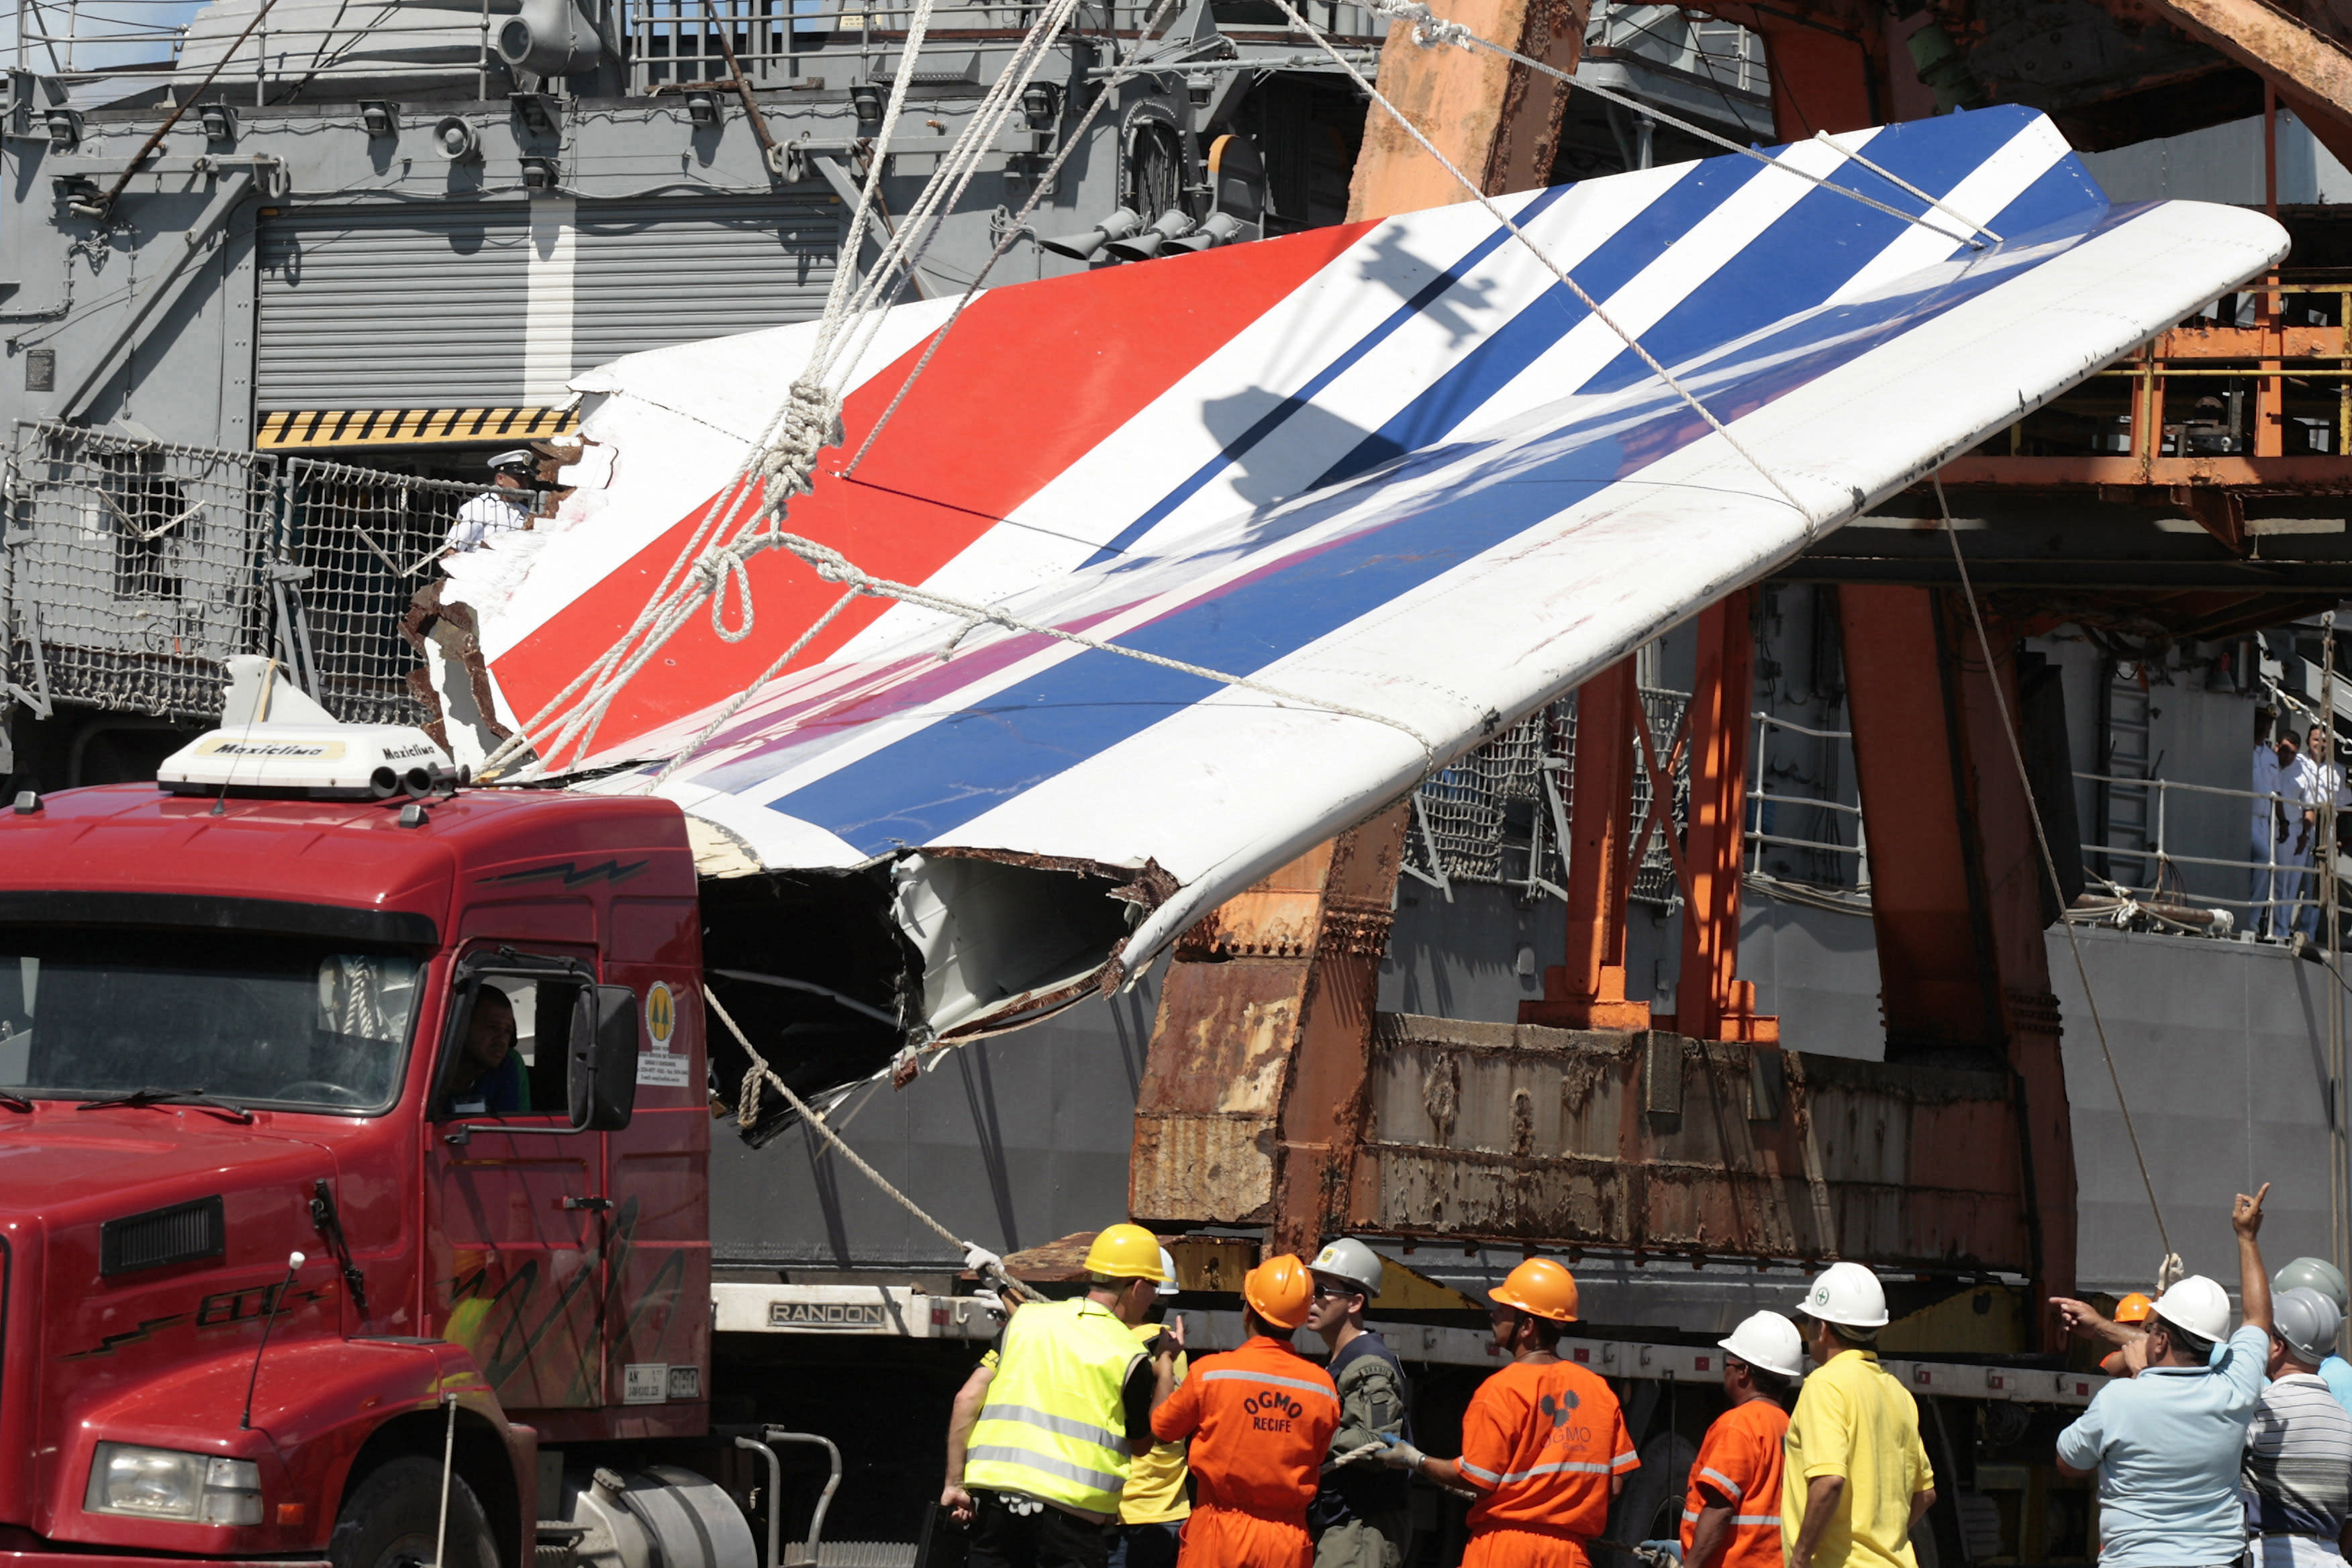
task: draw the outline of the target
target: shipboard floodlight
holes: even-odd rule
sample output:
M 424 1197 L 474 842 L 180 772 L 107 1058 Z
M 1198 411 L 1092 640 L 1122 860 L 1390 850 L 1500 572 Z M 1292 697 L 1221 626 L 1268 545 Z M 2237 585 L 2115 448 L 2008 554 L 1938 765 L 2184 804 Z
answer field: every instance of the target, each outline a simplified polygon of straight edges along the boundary
M 368 136 L 372 139 L 394 138 L 398 134 L 397 106 L 389 100 L 362 100 L 359 106 L 362 121 Z
M 1167 244 L 1191 233 L 1195 227 L 1192 218 L 1180 209 L 1171 208 L 1165 212 L 1147 229 L 1126 237 L 1112 240 L 1106 247 L 1108 254 L 1118 260 L 1141 260 L 1159 255 Z
M 1217 246 L 1231 243 L 1243 235 L 1244 226 L 1234 216 L 1223 212 L 1213 212 L 1192 233 L 1166 241 L 1160 254 L 1202 251 Z
M 1021 95 L 1022 110 L 1031 129 L 1039 131 L 1049 130 L 1059 117 L 1064 90 L 1058 84 L 1044 81 L 1033 81 L 1024 87 Z
M 854 85 L 849 90 L 849 101 L 857 119 L 861 123 L 880 121 L 883 109 L 883 97 L 878 88 L 869 82 Z
M 1095 258 L 1108 244 L 1133 234 L 1143 226 L 1140 216 L 1131 209 L 1121 207 L 1082 234 L 1042 240 L 1040 244 L 1044 250 L 1076 260 L 1089 261 Z
M 236 134 L 237 118 L 236 109 L 226 103 L 214 102 L 201 105 L 198 111 L 200 123 L 208 142 L 234 142 Z
M 478 139 L 473 125 L 461 115 L 446 115 L 438 121 L 434 128 L 433 140 L 436 153 L 444 160 L 453 163 L 469 162 L 480 155 Z

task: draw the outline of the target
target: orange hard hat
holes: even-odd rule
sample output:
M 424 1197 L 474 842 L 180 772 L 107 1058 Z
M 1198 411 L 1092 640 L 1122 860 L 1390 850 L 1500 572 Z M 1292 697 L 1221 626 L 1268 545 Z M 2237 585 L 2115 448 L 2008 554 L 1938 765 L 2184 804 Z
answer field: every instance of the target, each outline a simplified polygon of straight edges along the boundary
M 2115 1311 L 2113 1321 L 2121 1324 L 2136 1324 L 2147 1321 L 2152 1317 L 2154 1309 L 2152 1300 L 2146 1293 L 2133 1292 L 2122 1298 Z
M 1284 1331 L 1294 1331 L 1306 1321 L 1313 1298 L 1313 1281 L 1306 1264 L 1295 1255 L 1284 1254 L 1268 1259 L 1248 1272 L 1244 1280 L 1243 1296 L 1249 1307 L 1265 1321 Z
M 1566 1267 L 1552 1258 L 1529 1258 L 1513 1268 L 1501 1285 L 1489 1291 L 1490 1298 L 1497 1303 L 1555 1321 L 1572 1322 L 1578 1320 L 1579 1290 Z

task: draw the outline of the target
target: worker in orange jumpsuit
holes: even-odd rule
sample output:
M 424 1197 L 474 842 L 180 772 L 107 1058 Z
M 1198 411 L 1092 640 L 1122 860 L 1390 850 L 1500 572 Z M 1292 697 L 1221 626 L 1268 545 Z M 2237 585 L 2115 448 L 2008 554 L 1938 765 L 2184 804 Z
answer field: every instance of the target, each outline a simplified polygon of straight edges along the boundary
M 1604 1531 L 1612 1501 L 1639 1461 L 1616 1398 L 1601 1377 L 1557 1354 L 1557 1342 L 1578 1311 L 1578 1289 L 1565 1267 L 1549 1258 L 1527 1258 L 1488 1294 L 1496 1344 L 1514 1359 L 1475 1392 L 1463 1418 L 1463 1454 L 1458 1460 L 1425 1456 L 1407 1443 L 1395 1442 L 1383 1458 L 1445 1486 L 1467 1488 L 1484 1495 L 1471 1510 L 1462 1568 L 1588 1568 L 1587 1543 Z
M 1762 1310 L 1744 1321 L 1718 1347 L 1726 1352 L 1722 1381 L 1729 1408 L 1711 1425 L 1688 1470 L 1688 1499 L 1682 1517 L 1683 1568 L 1783 1568 L 1780 1509 L 1784 1442 L 1789 1424 L 1788 1408 L 1802 1376 L 1804 1353 L 1801 1333 L 1786 1315 Z
M 1301 1259 L 1286 1254 L 1259 1265 L 1243 1281 L 1244 1343 L 1236 1351 L 1193 1361 L 1190 1377 L 1176 1386 L 1172 1366 L 1183 1349 L 1181 1320 L 1172 1320 L 1156 1352 L 1152 1435 L 1162 1442 L 1191 1441 L 1188 1463 L 1197 1489 L 1194 1508 L 1184 1527 L 1177 1568 L 1311 1568 L 1314 1552 L 1307 1526 L 1307 1510 L 1318 1491 L 1321 1465 L 1341 1417 L 1337 1388 L 1324 1368 L 1297 1353 L 1290 1338 L 1307 1317 L 1313 1296 L 1312 1278 Z

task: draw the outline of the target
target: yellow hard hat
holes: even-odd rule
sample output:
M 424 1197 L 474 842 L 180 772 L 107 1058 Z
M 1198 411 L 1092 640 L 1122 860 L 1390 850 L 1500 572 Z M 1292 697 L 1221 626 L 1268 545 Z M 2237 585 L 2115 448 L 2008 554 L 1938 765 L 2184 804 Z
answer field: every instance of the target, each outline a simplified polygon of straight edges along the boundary
M 1168 1279 L 1161 1264 L 1161 1250 L 1157 1237 L 1149 1230 L 1129 1222 L 1109 1226 L 1097 1234 L 1085 1259 L 1085 1268 L 1092 1274 L 1114 1278 L 1148 1279 L 1161 1284 Z
M 1277 1328 L 1292 1331 L 1306 1321 L 1313 1299 L 1314 1284 L 1306 1264 L 1295 1255 L 1284 1254 L 1261 1263 L 1245 1276 L 1243 1289 L 1244 1299 L 1259 1318 Z
M 1572 1322 L 1578 1321 L 1579 1289 L 1564 1265 L 1549 1258 L 1531 1258 L 1514 1267 L 1502 1284 L 1489 1292 L 1490 1298 L 1497 1303 L 1555 1321 Z

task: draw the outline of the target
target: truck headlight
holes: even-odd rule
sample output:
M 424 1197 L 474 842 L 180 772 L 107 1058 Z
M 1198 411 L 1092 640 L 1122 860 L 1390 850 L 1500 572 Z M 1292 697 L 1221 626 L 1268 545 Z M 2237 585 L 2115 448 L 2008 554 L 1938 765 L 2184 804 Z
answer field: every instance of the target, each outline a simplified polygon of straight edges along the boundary
M 258 1525 L 263 1518 L 258 1466 L 250 1461 L 103 1442 L 97 1447 L 84 1503 L 87 1511 L 125 1516 L 191 1521 L 217 1526 Z

